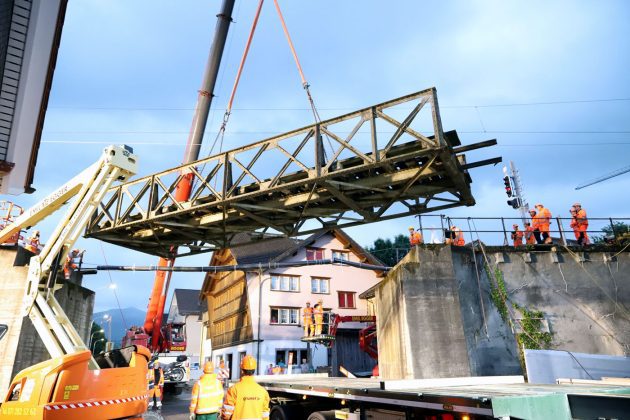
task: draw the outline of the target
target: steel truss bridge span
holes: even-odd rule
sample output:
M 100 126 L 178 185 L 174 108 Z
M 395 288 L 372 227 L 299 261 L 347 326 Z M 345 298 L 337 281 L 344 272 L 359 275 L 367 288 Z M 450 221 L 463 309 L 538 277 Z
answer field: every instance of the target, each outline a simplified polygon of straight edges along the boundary
M 475 204 L 470 188 L 471 179 L 467 169 L 500 162 L 501 157 L 468 163 L 463 152 L 497 144 L 495 139 L 461 147 L 456 131 L 443 132 L 436 91 L 432 88 L 366 108 L 123 184 L 109 190 L 86 228 L 87 236 L 146 253 L 168 258 L 206 252 L 237 245 L 240 233 L 255 233 L 253 237 L 262 239 L 271 235 L 298 236 L 337 227 L 347 227 L 461 206 L 471 206 Z M 188 202 L 177 202 L 175 191 L 182 177 L 192 177 L 193 187 Z

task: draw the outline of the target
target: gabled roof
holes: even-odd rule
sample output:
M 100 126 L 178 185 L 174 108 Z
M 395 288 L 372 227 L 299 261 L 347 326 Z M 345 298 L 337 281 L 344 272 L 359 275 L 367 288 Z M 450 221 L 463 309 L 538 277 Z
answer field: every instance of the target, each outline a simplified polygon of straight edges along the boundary
M 252 242 L 244 245 L 239 245 L 230 249 L 231 254 L 236 260 L 238 264 L 265 263 L 275 260 L 275 258 L 302 241 L 292 238 L 280 237 L 266 240 L 262 242 L 257 241 L 253 242 L 248 234 L 239 234 L 235 241 L 238 243 Z
M 173 298 L 176 299 L 178 310 L 178 314 L 183 316 L 190 315 L 198 315 L 205 311 L 207 307 L 207 302 L 200 302 L 200 290 L 196 289 L 175 289 Z
M 331 230 L 316 233 L 298 243 L 273 259 L 272 262 L 278 262 L 295 254 L 304 248 L 306 248 L 312 245 L 325 235 L 331 234 L 341 242 L 345 244 L 348 249 L 353 252 L 364 262 L 375 265 L 384 266 L 385 264 L 363 248 L 341 229 L 329 229 Z

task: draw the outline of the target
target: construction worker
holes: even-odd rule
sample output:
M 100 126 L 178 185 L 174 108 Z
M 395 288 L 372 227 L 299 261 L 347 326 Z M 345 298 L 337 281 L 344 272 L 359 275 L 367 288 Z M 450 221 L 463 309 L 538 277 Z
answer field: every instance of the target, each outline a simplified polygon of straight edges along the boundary
M 584 246 L 590 244 L 590 240 L 587 233 L 589 223 L 588 222 L 586 211 L 582 208 L 580 203 L 575 203 L 573 206 L 576 212 L 576 218 L 579 235 L 578 242 L 579 245 Z
M 531 223 L 533 235 L 534 235 L 536 243 L 540 244 L 543 242 L 541 238 L 540 224 L 540 220 L 537 216 L 537 212 L 536 211 L 532 209 L 533 210 L 529 210 L 530 217 L 532 221 Z
M 78 249 L 73 249 L 68 255 L 65 263 L 63 267 L 64 275 L 65 280 L 69 280 L 71 276 L 73 270 L 75 270 L 80 266 L 83 256 L 83 252 Z
M 534 235 L 534 229 L 531 224 L 530 222 L 525 222 L 525 240 L 527 245 L 531 245 L 536 243 L 536 239 Z
M 465 241 L 463 232 L 460 228 L 456 226 L 452 226 L 451 230 L 453 234 L 452 237 L 452 244 L 456 246 L 463 246 L 465 245 Z
M 241 362 L 241 378 L 239 382 L 230 387 L 226 394 L 223 404 L 222 418 L 225 420 L 258 419 L 260 420 L 269 418 L 269 405 L 270 399 L 268 393 L 264 388 L 255 382 L 253 375 L 256 369 L 256 360 L 250 355 L 246 355 Z
M 523 232 L 519 229 L 518 224 L 514 224 L 513 226 L 513 230 L 511 234 L 511 238 L 513 242 L 514 247 L 518 247 L 523 246 L 523 236 L 524 236 Z
M 552 213 L 540 203 L 535 205 L 537 212 L 536 218 L 540 221 L 538 223 L 543 243 L 548 244 L 553 243 L 549 233 Z
M 40 234 L 39 230 L 34 230 L 32 236 L 30 236 L 27 240 L 25 247 L 27 250 L 36 255 L 39 254 L 40 250 L 39 248 L 40 244 Z
M 214 366 L 211 361 L 207 361 L 204 365 L 203 370 L 203 374 L 197 382 L 193 385 L 191 402 L 189 407 L 190 415 L 190 420 L 216 420 L 221 410 L 224 394 L 223 387 L 217 376 L 214 372 Z
M 230 369 L 225 366 L 225 364 L 224 360 L 220 360 L 219 367 L 217 374 L 217 378 L 221 381 L 225 389 L 226 387 L 227 389 L 229 379 L 230 377 Z
M 306 302 L 306 306 L 303 310 L 304 337 L 309 337 L 313 336 L 314 332 L 313 317 L 313 308 L 310 307 L 310 302 Z
M 323 321 L 323 300 L 322 302 L 321 298 L 315 306 L 313 311 L 313 315 L 315 327 L 314 336 L 317 336 L 322 334 Z
M 409 232 L 410 238 L 409 236 L 410 245 L 413 246 L 418 245 L 423 243 L 423 239 L 422 234 L 414 229 L 414 227 L 410 226 L 409 228 Z
M 155 360 L 152 364 L 149 364 L 148 377 L 149 399 L 148 409 L 153 409 L 154 407 L 161 410 L 162 403 L 164 380 L 163 370 L 161 369 L 159 361 Z

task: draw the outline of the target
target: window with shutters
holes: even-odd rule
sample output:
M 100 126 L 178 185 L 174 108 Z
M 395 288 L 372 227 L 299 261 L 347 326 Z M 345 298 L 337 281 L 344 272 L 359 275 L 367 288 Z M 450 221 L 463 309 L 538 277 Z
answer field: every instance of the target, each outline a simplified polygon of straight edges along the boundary
M 355 292 L 339 291 L 338 292 L 338 298 L 339 308 L 353 309 L 357 307 L 355 305 L 356 301 L 355 297 L 356 293 Z

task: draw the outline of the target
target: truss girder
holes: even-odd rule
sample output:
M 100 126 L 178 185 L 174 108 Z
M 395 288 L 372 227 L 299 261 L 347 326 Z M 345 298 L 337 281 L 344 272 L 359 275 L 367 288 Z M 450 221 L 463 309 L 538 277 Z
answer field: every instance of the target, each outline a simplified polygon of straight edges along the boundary
M 467 165 L 465 155 L 454 152 L 449 136 L 456 138 L 455 132 L 443 133 L 435 89 L 431 88 L 219 154 L 126 183 L 111 189 L 99 205 L 86 230 L 86 235 L 146 253 L 169 257 L 178 246 L 178 256 L 200 253 L 230 246 L 235 235 L 244 231 L 294 236 L 312 233 L 332 227 L 346 227 L 460 206 L 474 205 Z M 182 176 L 191 176 L 194 181 L 190 201 L 178 203 L 175 199 L 175 189 Z M 465 147 L 465 151 L 488 146 L 497 142 L 488 141 Z M 482 164 L 496 163 L 501 158 L 494 158 Z M 420 121 L 431 127 L 419 127 Z

